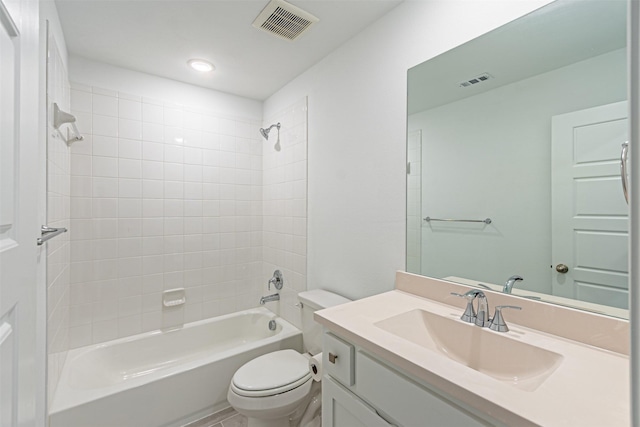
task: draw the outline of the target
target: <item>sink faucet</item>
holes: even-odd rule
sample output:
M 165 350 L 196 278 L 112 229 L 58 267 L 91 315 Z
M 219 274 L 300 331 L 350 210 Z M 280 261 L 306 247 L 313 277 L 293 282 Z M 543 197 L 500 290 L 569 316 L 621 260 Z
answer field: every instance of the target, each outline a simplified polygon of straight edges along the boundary
M 495 331 L 500 332 L 508 332 L 509 329 L 506 323 L 502 314 L 502 309 L 512 309 L 521 310 L 522 308 L 518 306 L 505 305 L 495 306 L 495 313 L 490 325 L 489 324 L 489 328 Z
M 261 297 L 260 301 L 260 305 L 264 305 L 267 302 L 275 301 L 279 301 L 280 300 L 280 296 L 278 293 L 270 295 Z
M 476 325 L 482 327 L 487 327 L 490 325 L 491 321 L 489 317 L 489 308 L 488 301 L 485 295 L 482 291 L 478 291 L 476 297 L 478 301 L 478 309 L 475 322 Z
M 477 289 L 471 289 L 463 295 L 462 294 L 452 293 L 452 295 L 462 297 L 467 299 L 467 307 L 460 319 L 469 323 L 474 323 L 478 326 L 482 327 L 486 327 L 490 325 L 488 300 L 483 292 Z M 473 306 L 473 302 L 476 298 L 478 301 L 478 309 L 476 314 Z
M 510 294 L 512 293 L 512 289 L 516 281 L 522 281 L 523 279 L 522 277 L 517 275 L 512 275 L 514 276 L 509 277 L 507 281 L 505 283 L 503 288 L 503 292 L 506 293 Z

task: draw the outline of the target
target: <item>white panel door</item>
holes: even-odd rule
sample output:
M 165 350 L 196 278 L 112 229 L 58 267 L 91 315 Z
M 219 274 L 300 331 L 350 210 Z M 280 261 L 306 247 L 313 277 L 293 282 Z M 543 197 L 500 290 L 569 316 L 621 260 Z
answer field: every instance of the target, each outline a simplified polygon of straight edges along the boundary
M 36 243 L 38 223 L 38 132 L 38 66 L 37 47 L 38 25 L 37 3 L 29 0 L 12 1 L 8 4 L 0 0 L 0 427 L 34 426 L 45 418 L 36 415 L 37 408 L 42 411 L 44 390 L 37 390 L 37 375 L 44 373 L 44 353 L 37 354 L 36 279 L 38 251 Z
M 623 143 L 628 140 L 627 102 L 620 102 L 552 117 L 552 278 L 553 294 L 581 300 L 624 308 L 628 307 L 628 207 L 623 196 L 620 172 L 620 157 Z M 568 272 L 562 273 L 562 265 L 566 265 Z

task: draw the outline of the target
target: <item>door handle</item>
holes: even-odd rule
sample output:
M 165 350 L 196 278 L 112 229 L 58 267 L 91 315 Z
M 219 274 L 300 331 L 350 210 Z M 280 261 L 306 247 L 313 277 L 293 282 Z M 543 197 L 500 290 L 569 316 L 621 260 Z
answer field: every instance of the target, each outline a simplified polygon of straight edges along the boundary
M 620 169 L 622 185 L 623 192 L 626 203 L 629 204 L 628 188 L 627 177 L 627 159 L 629 144 L 627 141 L 622 144 L 622 149 L 620 159 Z
M 41 225 L 41 237 L 37 239 L 37 245 L 39 246 L 43 244 L 47 241 L 63 233 L 67 232 L 67 229 L 62 227 L 58 228 L 49 227 L 45 225 Z
M 558 264 L 555 269 L 556 269 L 557 272 L 560 273 L 564 274 L 568 272 L 569 270 L 568 266 L 564 264 Z

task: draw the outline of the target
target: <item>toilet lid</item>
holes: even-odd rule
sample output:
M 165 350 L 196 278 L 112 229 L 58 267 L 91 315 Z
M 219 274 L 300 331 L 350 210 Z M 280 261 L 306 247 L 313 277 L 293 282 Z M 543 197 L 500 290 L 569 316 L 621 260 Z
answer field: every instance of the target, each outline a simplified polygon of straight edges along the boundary
M 299 353 L 293 350 L 287 349 L 266 354 L 256 358 L 248 362 L 237 370 L 232 379 L 233 384 L 237 389 L 252 392 L 264 391 L 276 389 L 280 392 L 288 391 L 286 385 L 298 386 L 310 377 L 308 359 Z

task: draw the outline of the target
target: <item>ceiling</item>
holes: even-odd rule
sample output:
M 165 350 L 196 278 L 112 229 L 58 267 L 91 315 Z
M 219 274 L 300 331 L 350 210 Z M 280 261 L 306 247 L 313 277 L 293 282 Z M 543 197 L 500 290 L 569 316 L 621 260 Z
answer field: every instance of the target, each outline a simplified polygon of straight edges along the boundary
M 398 5 L 403 0 L 289 0 L 292 4 L 316 16 L 320 20 L 295 41 L 284 40 L 252 27 L 252 23 L 269 1 L 267 0 L 55 0 L 70 56 L 74 55 L 253 99 L 264 100 L 369 25 Z M 217 70 L 203 75 L 187 67 L 187 59 L 201 58 L 212 62 Z

